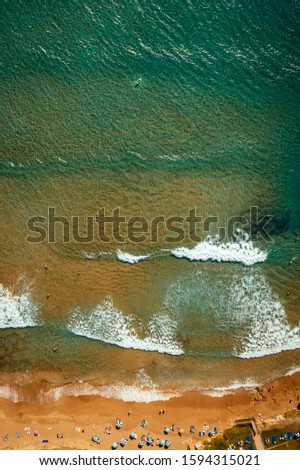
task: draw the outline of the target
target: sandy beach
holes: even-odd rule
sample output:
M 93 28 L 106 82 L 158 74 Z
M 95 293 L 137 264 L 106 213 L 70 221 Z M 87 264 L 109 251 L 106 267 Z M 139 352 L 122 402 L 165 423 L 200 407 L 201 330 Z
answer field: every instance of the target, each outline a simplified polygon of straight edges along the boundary
M 290 376 L 285 376 L 267 384 L 263 387 L 252 389 L 239 389 L 232 393 L 219 397 L 215 397 L 196 392 L 190 392 L 183 396 L 160 402 L 144 403 L 126 402 L 94 396 L 64 397 L 50 404 L 42 405 L 23 403 L 14 403 L 5 399 L 0 399 L 1 436 L 0 449 L 110 449 L 113 442 L 119 442 L 123 437 L 129 439 L 124 449 L 137 449 L 142 435 L 150 435 L 154 440 L 154 447 L 145 446 L 144 449 L 157 449 L 156 440 L 166 438 L 163 428 L 175 426 L 174 431 L 170 430 L 168 438 L 171 442 L 171 448 L 182 450 L 192 448 L 207 439 L 207 431 L 216 426 L 219 434 L 234 424 L 235 420 L 252 416 L 256 418 L 260 431 L 275 426 L 279 427 L 289 423 L 300 422 L 300 411 L 296 409 L 300 399 L 300 371 Z M 123 423 L 121 430 L 115 429 L 116 419 L 121 419 Z M 91 441 L 94 435 L 99 435 L 100 445 Z M 129 440 L 130 432 L 136 432 L 137 440 Z M 199 437 L 199 433 L 205 427 L 206 437 Z M 195 433 L 190 435 L 190 426 L 195 426 Z M 183 429 L 184 433 L 180 437 L 177 432 L 178 428 Z M 140 425 L 143 419 L 147 423 L 145 429 Z M 107 427 L 111 428 L 111 434 L 104 433 Z M 56 436 L 63 433 L 62 439 Z M 2 438 L 8 434 L 7 440 Z

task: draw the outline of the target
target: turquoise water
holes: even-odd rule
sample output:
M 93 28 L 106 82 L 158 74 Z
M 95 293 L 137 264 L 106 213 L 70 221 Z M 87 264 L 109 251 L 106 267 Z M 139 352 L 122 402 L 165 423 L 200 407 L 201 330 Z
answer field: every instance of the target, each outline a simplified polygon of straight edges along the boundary
M 2 135 L 0 173 L 3 202 L 1 261 L 1 358 L 2 382 L 16 386 L 16 374 L 27 371 L 23 385 L 43 380 L 58 383 L 92 380 L 100 387 L 121 382 L 130 386 L 178 388 L 212 388 L 238 382 L 259 382 L 299 366 L 299 239 L 300 218 L 299 193 L 299 3 L 295 1 L 193 1 L 53 2 L 3 1 L 1 17 L 1 55 Z M 28 244 L 26 220 L 34 215 L 46 216 L 49 207 L 55 207 L 58 214 L 67 217 L 78 215 L 83 219 L 105 206 L 109 212 L 118 206 L 127 217 L 185 216 L 193 206 L 201 216 L 219 216 L 221 227 L 230 216 L 247 214 L 250 206 L 259 206 L 261 214 L 274 215 L 268 227 L 273 242 L 254 241 L 255 248 L 266 255 L 259 264 L 236 261 L 233 249 L 194 262 L 173 257 L 168 249 L 194 247 L 187 238 L 178 244 L 166 243 L 160 230 L 157 243 L 82 242 L 62 243 L 60 234 L 55 243 Z M 122 263 L 118 250 L 131 256 L 150 256 L 141 263 Z M 253 261 L 253 251 L 245 257 Z

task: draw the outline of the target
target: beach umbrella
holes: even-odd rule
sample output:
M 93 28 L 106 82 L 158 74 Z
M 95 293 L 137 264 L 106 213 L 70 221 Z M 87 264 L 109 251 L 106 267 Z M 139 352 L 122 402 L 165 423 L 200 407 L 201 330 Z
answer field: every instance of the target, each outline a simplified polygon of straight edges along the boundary
M 113 450 L 117 449 L 118 445 L 116 442 L 114 442 L 111 447 Z
M 130 440 L 131 438 L 132 440 L 137 438 L 137 434 L 135 432 L 131 432 L 130 436 Z
M 168 440 L 166 440 L 165 443 L 165 448 L 169 448 L 171 444 L 172 443 Z
M 99 436 L 98 435 L 94 435 L 92 438 L 92 441 L 95 442 L 99 441 Z
M 170 428 L 166 427 L 164 429 L 164 434 L 168 434 L 170 432 Z
M 160 440 L 159 443 L 159 447 L 163 447 L 165 445 L 165 441 L 164 440 Z

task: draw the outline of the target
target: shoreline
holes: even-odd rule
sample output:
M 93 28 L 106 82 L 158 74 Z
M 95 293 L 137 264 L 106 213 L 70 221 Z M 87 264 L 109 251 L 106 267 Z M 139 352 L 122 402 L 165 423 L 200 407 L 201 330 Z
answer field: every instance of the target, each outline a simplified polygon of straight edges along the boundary
M 166 438 L 163 427 L 175 424 L 175 431 L 170 431 L 168 438 L 171 442 L 171 448 L 181 450 L 192 448 L 207 439 L 207 435 L 203 438 L 199 437 L 198 432 L 203 430 L 203 426 L 207 425 L 210 429 L 216 426 L 220 435 L 225 429 L 234 425 L 235 420 L 254 416 L 261 431 L 273 425 L 280 427 L 289 420 L 300 423 L 300 411 L 297 411 L 297 406 L 300 401 L 300 371 L 291 375 L 287 375 L 274 380 L 260 387 L 233 390 L 221 396 L 213 396 L 197 391 L 188 392 L 181 396 L 171 398 L 166 401 L 157 401 L 148 403 L 138 402 L 125 402 L 121 400 L 93 395 L 60 397 L 57 401 L 45 404 L 31 404 L 23 402 L 13 402 L 4 398 L 0 398 L 0 449 L 50 449 L 109 450 L 113 442 L 118 442 L 124 437 L 128 438 L 132 431 L 137 432 L 137 439 L 127 443 L 124 449 L 138 449 L 138 443 L 142 435 L 150 433 L 154 440 Z M 123 425 L 119 431 L 114 427 L 118 418 L 122 419 Z M 98 445 L 91 440 L 96 433 L 99 437 L 102 444 Z M 189 431 L 190 426 L 195 426 L 196 432 L 192 436 Z M 140 426 L 142 419 L 148 422 L 146 429 Z M 105 427 L 111 427 L 111 434 L 104 434 Z M 183 435 L 178 435 L 177 428 L 185 429 Z M 158 449 L 155 444 L 152 448 L 145 445 L 144 449 Z M 2 437 L 8 433 L 8 438 L 5 442 Z M 63 434 L 64 438 L 57 438 L 57 434 Z M 49 441 L 42 444 L 43 438 Z M 290 417 L 284 417 L 289 411 Z M 20 437 L 16 437 L 16 433 L 20 433 Z M 37 430 L 38 436 L 33 436 Z

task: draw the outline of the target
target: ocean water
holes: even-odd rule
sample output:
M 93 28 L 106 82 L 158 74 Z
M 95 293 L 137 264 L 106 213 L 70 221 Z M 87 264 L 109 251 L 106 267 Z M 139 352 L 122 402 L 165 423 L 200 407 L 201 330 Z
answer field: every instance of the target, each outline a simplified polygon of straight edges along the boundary
M 1 2 L 1 145 L 0 176 L 2 197 L 0 279 L 0 394 L 13 400 L 50 401 L 64 395 L 95 394 L 127 400 L 152 401 L 199 389 L 212 393 L 263 382 L 299 367 L 300 329 L 300 226 L 299 89 L 300 3 L 296 0 L 144 1 L 140 0 L 65 2 L 11 0 Z M 63 240 L 62 223 L 57 223 L 55 240 L 29 244 L 28 218 L 48 216 L 50 208 L 70 222 L 77 215 L 81 237 L 88 234 L 87 217 L 94 217 L 102 207 L 109 216 L 117 207 L 125 217 L 186 217 L 193 207 L 203 218 L 218 217 L 211 225 L 209 235 L 213 238 L 232 216 L 248 217 L 250 207 L 258 207 L 260 216 L 273 215 L 267 227 L 271 240 L 249 238 L 249 227 L 245 226 L 237 239 L 207 239 L 203 224 L 197 232 L 202 238 L 197 242 L 189 239 L 185 224 L 182 240 L 168 241 L 166 228 L 158 224 L 157 238 L 137 243 L 129 239 L 100 241 L 95 228 L 93 240 Z

